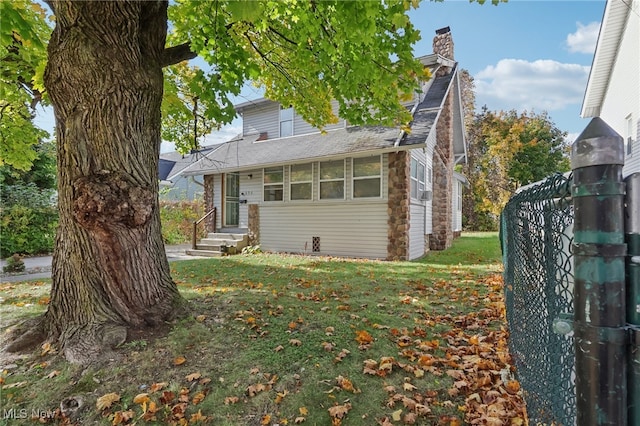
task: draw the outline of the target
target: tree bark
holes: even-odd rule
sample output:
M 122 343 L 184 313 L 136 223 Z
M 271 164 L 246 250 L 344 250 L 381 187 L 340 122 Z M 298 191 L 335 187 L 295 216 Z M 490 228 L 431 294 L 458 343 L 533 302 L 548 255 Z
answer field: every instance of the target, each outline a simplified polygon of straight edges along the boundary
M 59 343 L 69 361 L 87 364 L 109 353 L 111 347 L 124 342 L 128 328 L 154 326 L 174 317 L 181 309 L 183 301 L 171 277 L 161 235 L 158 195 L 158 164 L 163 86 L 162 68 L 167 26 L 167 1 L 78 2 L 50 0 L 56 18 L 56 26 L 49 44 L 45 84 L 53 105 L 56 119 L 59 203 L 60 221 L 53 258 L 51 300 L 43 322 L 48 338 Z

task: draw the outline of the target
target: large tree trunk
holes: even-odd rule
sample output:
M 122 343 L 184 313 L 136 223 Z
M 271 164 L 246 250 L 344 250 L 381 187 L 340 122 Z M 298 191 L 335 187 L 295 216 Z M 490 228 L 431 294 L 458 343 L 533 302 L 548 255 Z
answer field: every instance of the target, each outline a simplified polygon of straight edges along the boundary
M 56 26 L 49 44 L 49 59 L 45 74 L 45 84 L 54 107 L 57 133 L 60 224 L 53 259 L 51 302 L 43 320 L 48 338 L 59 342 L 71 362 L 88 363 L 109 351 L 110 347 L 123 342 L 129 327 L 153 326 L 173 317 L 181 308 L 183 300 L 171 278 L 161 235 L 158 201 L 158 159 L 160 143 L 161 105 L 163 84 L 162 55 L 165 45 L 167 20 L 166 1 L 73 2 L 50 0 L 56 16 Z

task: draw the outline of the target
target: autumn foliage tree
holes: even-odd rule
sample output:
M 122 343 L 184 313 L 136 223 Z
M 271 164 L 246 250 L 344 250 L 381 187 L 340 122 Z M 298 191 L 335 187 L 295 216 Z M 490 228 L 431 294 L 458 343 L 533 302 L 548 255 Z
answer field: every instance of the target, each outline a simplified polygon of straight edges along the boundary
M 161 107 L 163 95 L 163 69 L 198 56 L 211 65 L 211 71 L 196 70 L 188 85 L 198 95 L 206 117 L 218 123 L 230 122 L 236 116 L 231 99 L 249 79 L 264 88 L 266 96 L 292 106 L 309 122 L 320 127 L 335 120 L 329 103 L 334 98 L 340 103 L 340 115 L 356 125 L 369 122 L 403 125 L 410 117 L 398 100 L 415 89 L 423 68 L 413 57 L 412 46 L 420 37 L 406 14 L 418 1 L 355 2 L 333 1 L 175 1 L 123 1 L 81 2 L 46 0 L 55 16 L 55 27 L 49 41 L 44 83 L 56 117 L 58 186 L 60 221 L 53 260 L 51 300 L 47 312 L 8 348 L 14 351 L 45 339 L 60 346 L 69 361 L 86 364 L 108 353 L 110 348 L 125 341 L 129 328 L 155 326 L 185 312 L 184 302 L 172 280 L 161 237 L 158 203 L 158 157 L 161 139 Z M 12 28 L 11 41 L 19 52 L 29 46 L 30 24 Z M 29 4 L 3 2 L 3 19 L 17 19 Z M 172 33 L 166 36 L 170 18 Z
M 470 183 L 470 190 L 465 193 L 465 206 L 463 210 L 465 217 L 465 225 L 468 229 L 479 230 L 496 230 L 498 217 L 509 199 L 520 186 L 539 181 L 556 172 L 569 171 L 568 146 L 565 141 L 566 133 L 558 129 L 547 113 L 519 112 L 514 110 L 496 112 L 490 111 L 485 107 L 474 118 L 467 130 L 469 144 L 468 163 L 463 170 Z

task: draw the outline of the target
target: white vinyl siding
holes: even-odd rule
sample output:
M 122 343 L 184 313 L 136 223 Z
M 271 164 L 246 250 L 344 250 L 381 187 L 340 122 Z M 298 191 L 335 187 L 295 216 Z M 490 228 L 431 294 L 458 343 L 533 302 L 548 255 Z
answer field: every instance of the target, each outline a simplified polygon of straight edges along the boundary
M 272 204 L 260 206 L 260 243 L 263 250 L 278 252 L 305 253 L 312 254 L 312 237 L 320 237 L 320 251 L 314 254 L 354 257 L 376 258 L 383 259 L 387 257 L 387 203 L 381 200 L 377 202 L 348 202 L 295 204 L 283 205 Z
M 462 230 L 462 200 L 463 182 L 454 177 L 452 188 L 452 229 L 454 232 Z
M 425 235 L 428 233 L 426 227 L 431 221 L 426 219 L 431 217 L 431 202 L 427 202 L 419 199 L 422 192 L 427 189 L 426 182 L 426 174 L 427 156 L 425 150 L 411 150 L 410 182 L 411 186 L 410 193 L 410 216 L 409 239 L 409 259 L 412 260 L 423 256 L 427 250 L 425 246 Z
M 299 135 L 319 132 L 320 130 L 302 119 L 300 115 L 294 113 L 294 134 Z M 327 131 L 336 129 L 340 129 L 345 127 L 345 122 L 343 119 L 339 119 L 337 123 L 331 124 L 326 125 L 323 130 Z M 332 103 L 332 110 L 335 116 L 338 117 L 338 113 L 339 107 L 338 102 L 334 100 Z
M 412 203 L 410 207 L 410 218 L 411 224 L 409 230 L 409 260 L 417 259 L 423 256 L 426 252 L 425 243 L 425 219 L 424 221 L 425 209 L 423 205 L 421 205 Z
M 640 116 L 640 71 L 640 56 L 638 48 L 638 40 L 640 40 L 640 20 L 631 10 L 613 67 L 610 76 L 609 84 L 602 105 L 600 116 L 604 121 L 623 137 L 626 137 L 627 117 L 631 114 L 633 121 L 632 134 L 639 135 L 638 124 Z M 640 172 L 640 149 L 636 140 L 632 148 L 632 155 L 626 157 L 622 175 L 625 177 L 635 172 Z M 637 1 L 634 6 L 637 8 Z
M 262 133 L 267 133 L 267 137 L 271 139 L 279 137 L 279 105 L 273 101 L 266 104 L 266 105 L 245 110 L 242 117 L 243 127 L 243 134 L 244 136 Z

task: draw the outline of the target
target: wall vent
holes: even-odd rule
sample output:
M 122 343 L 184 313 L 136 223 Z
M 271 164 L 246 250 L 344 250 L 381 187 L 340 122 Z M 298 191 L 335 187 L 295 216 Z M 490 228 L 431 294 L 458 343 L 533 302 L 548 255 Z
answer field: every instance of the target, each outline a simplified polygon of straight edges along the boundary
M 315 236 L 313 237 L 312 238 L 312 252 L 320 252 L 320 237 Z

